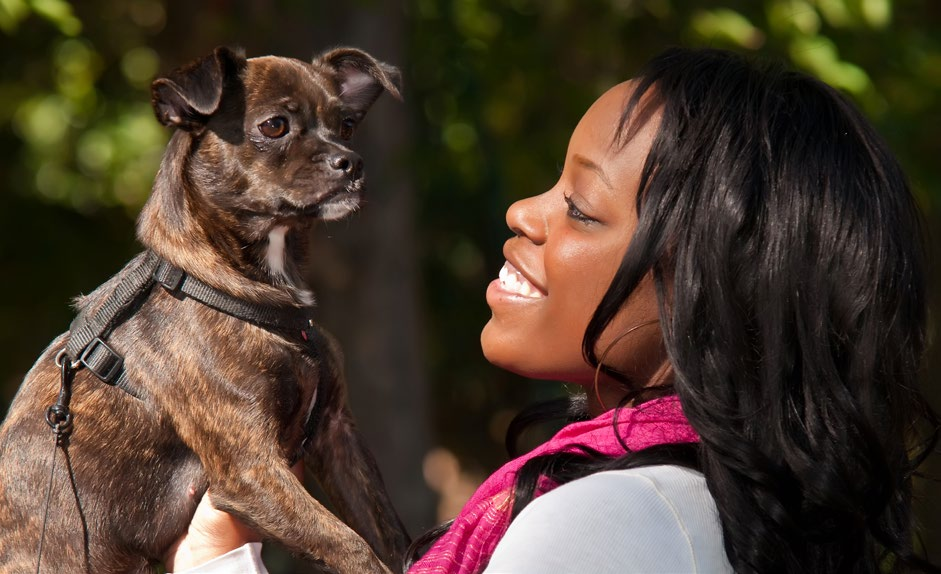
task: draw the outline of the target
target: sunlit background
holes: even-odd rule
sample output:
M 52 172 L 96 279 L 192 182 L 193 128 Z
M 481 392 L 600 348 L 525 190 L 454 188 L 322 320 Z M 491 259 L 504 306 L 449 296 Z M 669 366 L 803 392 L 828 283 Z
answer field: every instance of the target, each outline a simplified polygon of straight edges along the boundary
M 341 43 L 360 47 L 403 69 L 405 104 L 382 98 L 367 118 L 354 144 L 365 158 L 369 184 L 367 209 L 352 220 L 323 227 L 315 233 L 316 263 L 309 276 L 318 296 L 321 321 L 338 336 L 345 349 L 354 410 L 376 453 L 395 502 L 414 535 L 453 514 L 483 476 L 505 459 L 502 443 L 507 422 L 522 404 L 567 392 L 557 384 L 518 379 L 489 366 L 479 353 L 478 334 L 488 316 L 484 288 L 502 265 L 501 245 L 509 234 L 502 217 L 511 201 L 547 189 L 558 175 L 569 133 L 587 106 L 608 87 L 628 77 L 649 57 L 670 45 L 710 45 L 783 59 L 849 93 L 884 134 L 908 171 L 934 237 L 935 262 L 941 247 L 941 2 L 874 0 L 453 0 L 361 1 L 135 0 L 0 0 L 0 272 L 0 413 L 4 411 L 23 375 L 51 338 L 68 327 L 70 298 L 95 288 L 141 248 L 134 238 L 134 219 L 146 197 L 169 132 L 154 120 L 148 91 L 152 78 L 224 44 L 242 46 L 249 56 L 276 54 L 305 59 Z M 928 541 L 941 552 L 941 508 L 923 503 L 922 519 L 931 529 Z M 938 405 L 941 363 L 935 346 L 924 379 Z M 270 549 L 271 572 L 305 571 Z

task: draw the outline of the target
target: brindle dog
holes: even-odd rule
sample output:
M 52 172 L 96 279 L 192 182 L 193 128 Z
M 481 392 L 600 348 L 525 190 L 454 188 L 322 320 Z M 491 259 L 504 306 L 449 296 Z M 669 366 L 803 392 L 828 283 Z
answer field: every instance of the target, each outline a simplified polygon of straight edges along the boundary
M 72 368 L 71 431 L 56 452 L 57 464 L 50 482 L 55 437 L 45 419 L 46 408 L 56 402 L 63 374 L 56 363 L 71 333 L 55 339 L 27 375 L 0 430 L 0 573 L 35 572 L 41 531 L 45 528 L 41 565 L 44 572 L 147 572 L 186 530 L 199 498 L 211 484 L 214 503 L 294 552 L 342 573 L 384 572 L 402 556 L 409 539 L 387 495 L 373 459 L 357 431 L 346 402 L 339 349 L 330 336 L 314 326 L 295 330 L 239 319 L 157 283 L 118 320 L 106 343 L 123 357 L 126 390 L 105 384 L 73 357 L 60 357 Z M 153 107 L 160 122 L 176 128 L 138 222 L 138 237 L 148 251 L 134 259 L 123 271 L 77 303 L 78 311 L 93 315 L 133 271 L 152 253 L 215 290 L 254 307 L 303 316 L 313 301 L 298 272 L 307 247 L 307 231 L 315 219 L 336 220 L 359 208 L 363 184 L 362 160 L 346 146 L 361 118 L 384 90 L 399 98 L 399 71 L 354 48 L 338 48 L 308 62 L 278 57 L 245 58 L 240 52 L 220 47 L 210 55 L 153 82 Z M 304 461 L 349 527 L 308 494 L 290 469 L 305 442 Z

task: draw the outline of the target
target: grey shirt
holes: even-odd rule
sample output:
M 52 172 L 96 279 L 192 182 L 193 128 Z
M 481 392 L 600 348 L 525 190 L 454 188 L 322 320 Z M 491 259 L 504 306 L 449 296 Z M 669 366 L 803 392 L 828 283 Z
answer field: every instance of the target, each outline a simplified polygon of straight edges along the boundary
M 498 545 L 487 569 L 486 574 L 651 573 L 731 573 L 732 569 L 724 550 L 721 527 L 714 501 L 701 473 L 675 466 L 651 466 L 637 469 L 601 472 L 566 484 L 536 499 L 521 512 Z

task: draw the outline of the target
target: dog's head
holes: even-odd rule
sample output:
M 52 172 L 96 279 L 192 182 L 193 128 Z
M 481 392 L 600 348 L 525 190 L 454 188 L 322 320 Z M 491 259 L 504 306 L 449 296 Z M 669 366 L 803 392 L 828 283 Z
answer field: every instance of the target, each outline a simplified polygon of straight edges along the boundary
M 362 158 L 347 146 L 366 112 L 384 90 L 399 98 L 399 71 L 354 48 L 341 48 L 329 51 L 309 62 L 274 56 L 247 59 L 239 52 L 222 47 L 207 56 L 152 82 L 152 104 L 160 122 L 192 134 L 200 149 L 191 156 L 188 178 L 198 179 L 206 201 L 223 212 L 248 214 L 258 219 L 310 217 L 331 220 L 346 216 L 360 205 L 363 181 Z
M 207 56 L 152 82 L 152 103 L 159 122 L 176 128 L 154 185 L 154 193 L 141 215 L 138 232 L 142 242 L 182 266 L 186 255 L 204 263 L 210 251 L 246 276 L 280 284 L 297 283 L 296 262 L 303 258 L 303 237 L 291 232 L 304 229 L 313 219 L 336 220 L 356 210 L 362 201 L 364 175 L 361 157 L 349 148 L 350 139 L 372 104 L 385 90 L 399 99 L 399 71 L 354 48 L 335 48 L 309 62 L 274 56 L 246 59 L 241 52 L 222 47 Z

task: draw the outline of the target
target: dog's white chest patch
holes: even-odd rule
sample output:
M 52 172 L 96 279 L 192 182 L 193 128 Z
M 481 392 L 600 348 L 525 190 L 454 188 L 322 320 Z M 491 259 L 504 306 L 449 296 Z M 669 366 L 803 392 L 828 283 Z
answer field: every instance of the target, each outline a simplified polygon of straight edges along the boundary
M 268 235 L 268 245 L 266 255 L 266 260 L 270 273 L 274 276 L 278 276 L 284 279 L 288 279 L 285 267 L 285 238 L 288 228 L 285 224 L 273 228 Z

